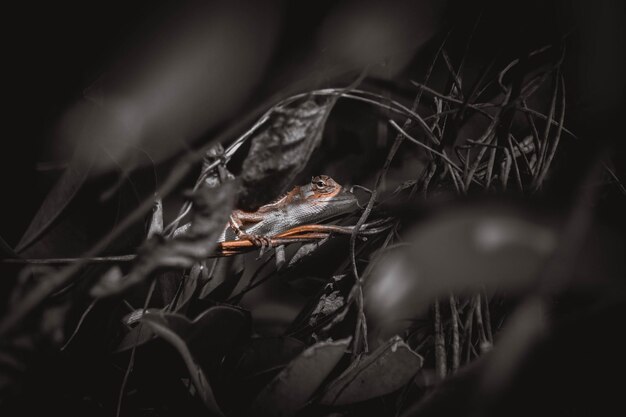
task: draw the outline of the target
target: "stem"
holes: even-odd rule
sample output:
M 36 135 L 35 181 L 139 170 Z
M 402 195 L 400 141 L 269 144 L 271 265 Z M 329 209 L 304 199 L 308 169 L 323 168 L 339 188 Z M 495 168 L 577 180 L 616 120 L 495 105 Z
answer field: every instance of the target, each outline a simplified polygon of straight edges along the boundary
M 445 339 L 442 325 L 439 301 L 435 301 L 434 308 L 434 318 L 435 340 L 435 349 L 436 371 L 440 381 L 446 377 L 447 371 L 446 356 Z
M 460 353 L 459 330 L 458 313 L 457 306 L 457 302 L 455 297 L 451 294 L 449 298 L 451 311 L 452 333 L 452 372 L 454 373 L 458 370 L 460 362 Z

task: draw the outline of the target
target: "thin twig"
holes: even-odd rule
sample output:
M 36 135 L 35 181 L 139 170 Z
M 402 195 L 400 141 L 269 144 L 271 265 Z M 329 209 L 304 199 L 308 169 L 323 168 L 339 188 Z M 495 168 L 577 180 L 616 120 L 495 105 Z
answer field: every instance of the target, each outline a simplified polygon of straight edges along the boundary
M 543 168 L 547 153 L 549 144 L 549 135 L 554 115 L 558 93 L 559 83 L 558 77 L 555 77 L 551 102 L 546 124 L 544 129 L 542 141 L 540 141 L 540 147 L 538 151 L 539 156 L 537 164 L 537 170 L 538 176 L 535 177 L 533 187 L 536 191 L 540 186 L 539 179 L 542 176 Z
M 350 238 L 350 260 L 355 281 L 353 289 L 358 310 L 357 315 L 357 321 L 353 346 L 353 355 L 357 355 L 360 344 L 360 336 L 362 330 L 363 345 L 364 351 L 368 352 L 367 339 L 367 330 L 363 302 L 362 282 L 357 269 L 355 251 L 356 239 L 361 228 L 365 223 L 372 210 L 384 178 L 397 151 L 403 141 L 403 137 L 397 137 L 388 154 L 382 169 L 378 176 L 370 198 L 366 207 L 354 228 Z
M 541 187 L 556 152 L 560 139 L 563 127 L 564 120 L 565 114 L 565 85 L 564 80 L 562 76 L 559 77 L 561 89 L 561 111 L 558 124 L 557 131 L 554 137 L 554 140 L 543 166 L 540 166 L 540 174 L 536 184 L 536 189 Z M 548 142 L 546 141 L 545 147 L 547 148 Z
M 120 391 L 118 399 L 116 413 L 116 417 L 120 416 L 124 393 L 126 386 L 134 365 L 136 350 L 141 334 L 142 327 L 139 327 L 137 334 L 137 337 L 133 345 L 128 365 L 121 384 Z M 142 315 L 146 315 L 147 308 L 154 292 L 156 285 L 157 280 L 152 280 L 151 284 L 144 303 L 143 308 Z M 139 322 L 138 326 L 143 326 L 143 322 Z
M 64 344 L 60 349 L 61 351 L 65 350 L 72 341 L 78 332 L 84 321 L 86 317 L 89 313 L 94 307 L 98 300 L 99 299 L 94 299 L 89 305 L 83 313 L 80 318 L 74 330 L 70 336 Z
M 463 344 L 467 344 L 466 350 L 465 363 L 468 363 L 470 361 L 473 331 L 473 324 L 476 306 L 475 303 L 471 302 L 470 307 L 465 319 L 464 328 L 465 330 L 463 338 Z
M 451 312 L 452 336 L 452 357 L 451 370 L 453 374 L 458 370 L 460 363 L 460 353 L 459 330 L 459 324 L 457 306 L 457 300 L 452 294 L 449 296 L 449 300 Z
M 510 157 L 513 163 L 513 166 L 515 170 L 517 184 L 520 191 L 522 194 L 524 191 L 524 189 L 521 176 L 520 170 L 518 164 L 517 159 L 514 152 L 513 144 L 511 140 L 511 134 L 509 134 L 508 137 L 508 141 Z
M 492 345 L 493 343 L 493 338 L 491 321 L 491 317 L 489 304 L 489 300 L 486 294 L 484 294 L 482 298 L 484 301 L 483 306 L 484 304 L 484 326 L 486 333 L 487 339 Z
M 390 120 L 389 122 L 396 130 L 404 135 L 408 139 L 412 142 L 420 146 L 437 155 L 443 159 L 450 166 L 462 174 L 463 171 L 458 165 L 447 157 L 444 153 L 440 152 L 425 144 L 414 138 L 410 135 L 404 130 L 394 121 Z
M 480 339 L 480 347 L 482 353 L 489 349 L 490 343 L 487 338 L 483 321 L 482 312 L 481 302 L 481 298 L 480 292 L 474 296 L 475 310 L 474 308 L 475 314 L 476 322 L 478 330 L 478 335 Z
M 112 256 L 103 257 L 77 258 L 10 258 L 1 260 L 0 263 L 15 264 L 49 265 L 60 264 L 68 264 L 83 261 L 87 263 L 113 263 L 134 261 L 137 255 L 133 254 L 128 255 Z
M 626 186 L 625 188 L 622 182 L 614 172 L 607 164 L 603 162 L 602 164 L 605 169 L 613 179 L 622 193 L 622 194 L 626 195 Z
M 440 381 L 446 377 L 447 373 L 447 363 L 445 343 L 445 338 L 443 330 L 439 301 L 435 301 L 434 306 L 434 320 L 435 342 L 435 350 L 436 372 Z

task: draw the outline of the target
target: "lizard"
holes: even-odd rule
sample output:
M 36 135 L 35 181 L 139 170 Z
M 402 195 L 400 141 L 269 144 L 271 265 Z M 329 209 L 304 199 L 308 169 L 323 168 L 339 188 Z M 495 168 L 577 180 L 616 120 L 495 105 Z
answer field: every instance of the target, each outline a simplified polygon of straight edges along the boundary
M 248 240 L 256 246 L 263 248 L 269 246 L 271 237 L 301 225 L 318 223 L 339 215 L 349 213 L 358 207 L 358 200 L 354 194 L 340 185 L 327 175 L 313 176 L 309 184 L 297 186 L 281 197 L 253 211 L 246 211 L 237 209 L 232 212 L 226 225 L 218 240 L 219 243 L 237 240 Z M 189 222 L 177 229 L 173 236 L 184 234 L 190 226 Z
M 240 210 L 234 210 L 230 216 L 229 222 L 220 237 L 219 242 L 247 239 L 257 246 L 263 247 L 269 245 L 269 238 L 300 225 L 309 224 L 315 224 L 354 210 L 358 206 L 356 196 L 326 175 L 313 176 L 310 183 L 304 185 L 296 186 L 290 191 L 278 199 L 260 207 L 255 211 L 251 212 Z

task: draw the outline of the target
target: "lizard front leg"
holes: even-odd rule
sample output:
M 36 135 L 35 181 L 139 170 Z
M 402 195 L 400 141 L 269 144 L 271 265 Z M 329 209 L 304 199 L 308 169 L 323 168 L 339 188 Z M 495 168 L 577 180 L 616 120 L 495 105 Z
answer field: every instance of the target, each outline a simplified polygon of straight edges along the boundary
M 259 246 L 263 250 L 271 245 L 271 239 L 265 236 L 247 233 L 246 231 L 242 229 L 244 223 L 257 223 L 263 220 L 263 216 L 255 213 L 244 212 L 240 210 L 236 210 L 229 216 L 229 225 L 236 235 L 239 240 L 248 240 L 256 246 Z

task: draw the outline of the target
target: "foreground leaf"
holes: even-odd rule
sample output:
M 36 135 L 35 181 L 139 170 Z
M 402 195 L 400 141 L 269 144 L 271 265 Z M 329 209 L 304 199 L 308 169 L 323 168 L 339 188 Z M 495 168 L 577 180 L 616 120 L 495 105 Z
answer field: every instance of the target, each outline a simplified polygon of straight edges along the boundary
M 438 215 L 418 226 L 409 234 L 406 246 L 388 252 L 376 265 L 364 288 L 368 318 L 374 326 L 383 326 L 389 330 L 388 335 L 399 333 L 408 319 L 424 312 L 434 300 L 447 294 L 469 292 L 482 289 L 506 291 L 512 293 L 530 288 L 538 277 L 538 273 L 556 247 L 558 235 L 557 228 L 518 209 L 482 204 L 452 210 Z
M 327 405 L 343 405 L 363 401 L 391 393 L 406 385 L 421 368 L 423 363 L 423 358 L 415 352 L 399 337 L 396 336 L 370 354 L 355 361 L 345 372 L 332 382 L 322 398 L 321 403 Z
M 331 342 L 320 342 L 308 348 L 296 358 L 263 389 L 252 405 L 250 415 L 292 416 L 303 407 L 344 354 L 351 338 Z

